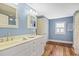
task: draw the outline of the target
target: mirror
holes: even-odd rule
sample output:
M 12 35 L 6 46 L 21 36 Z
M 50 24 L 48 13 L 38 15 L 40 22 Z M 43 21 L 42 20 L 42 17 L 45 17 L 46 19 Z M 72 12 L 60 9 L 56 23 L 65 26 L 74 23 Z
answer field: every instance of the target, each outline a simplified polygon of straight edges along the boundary
M 8 20 L 8 25 L 16 25 L 16 17 L 9 17 Z
M 0 3 L 0 27 L 3 28 L 18 28 L 18 19 L 16 10 L 17 10 L 16 4 L 10 3 L 8 4 L 4 3 Z
M 28 15 L 27 20 L 28 28 L 37 28 L 37 20 L 36 11 L 32 9 L 30 9 Z

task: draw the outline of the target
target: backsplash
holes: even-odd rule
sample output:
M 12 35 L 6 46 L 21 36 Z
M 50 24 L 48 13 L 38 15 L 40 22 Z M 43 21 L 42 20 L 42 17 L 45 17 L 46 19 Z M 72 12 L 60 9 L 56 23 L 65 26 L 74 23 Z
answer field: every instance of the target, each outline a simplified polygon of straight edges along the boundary
M 31 7 L 30 8 L 27 4 L 23 3 L 19 3 L 17 6 L 18 18 L 19 16 L 18 20 L 19 18 L 19 28 L 0 28 L 0 37 L 2 37 L 6 36 L 7 33 L 10 33 L 10 36 L 21 35 L 26 34 L 30 34 L 34 31 L 36 30 L 34 29 L 28 29 L 27 26 L 27 17 L 26 17 L 28 13 L 28 11 L 29 11 Z

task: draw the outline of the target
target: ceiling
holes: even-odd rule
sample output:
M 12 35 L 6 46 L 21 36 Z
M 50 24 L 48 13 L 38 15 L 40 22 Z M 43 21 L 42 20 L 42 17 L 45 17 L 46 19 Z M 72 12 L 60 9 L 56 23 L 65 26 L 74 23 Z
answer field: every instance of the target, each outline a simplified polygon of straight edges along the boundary
M 27 4 L 37 11 L 38 15 L 43 15 L 49 19 L 59 18 L 63 17 L 72 16 L 76 10 L 79 10 L 79 3 L 27 3 Z M 16 5 L 18 4 L 10 3 L 5 3 L 5 5 L 7 5 L 14 8 L 13 9 L 13 10 L 7 9 L 8 8 L 4 9 L 6 8 L 3 9 L 9 11 L 8 13 L 11 11 L 12 12 L 15 8 L 16 10 Z M 1 6 L 0 8 L 1 10 Z M 0 2 L 0 4 L 1 4 L 1 3 Z M 14 12 L 13 11 L 13 13 L 14 13 Z M 10 13 L 10 14 L 11 14 L 11 13 Z
M 38 15 L 43 15 L 49 19 L 58 18 L 70 16 L 72 16 L 76 10 L 79 10 L 79 3 L 26 3 L 38 12 Z
M 16 7 L 17 5 L 17 3 L 4 3 L 4 4 L 14 8 L 18 8 Z

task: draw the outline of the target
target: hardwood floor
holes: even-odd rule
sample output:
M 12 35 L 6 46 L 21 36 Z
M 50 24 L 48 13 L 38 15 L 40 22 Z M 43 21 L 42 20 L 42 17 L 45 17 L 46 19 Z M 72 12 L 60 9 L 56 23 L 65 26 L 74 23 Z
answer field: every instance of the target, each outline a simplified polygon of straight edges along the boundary
M 76 55 L 72 46 L 72 44 L 68 44 L 62 43 L 53 42 L 49 41 L 49 43 L 48 41 L 45 47 L 45 49 L 43 55 L 44 56 L 76 56 Z

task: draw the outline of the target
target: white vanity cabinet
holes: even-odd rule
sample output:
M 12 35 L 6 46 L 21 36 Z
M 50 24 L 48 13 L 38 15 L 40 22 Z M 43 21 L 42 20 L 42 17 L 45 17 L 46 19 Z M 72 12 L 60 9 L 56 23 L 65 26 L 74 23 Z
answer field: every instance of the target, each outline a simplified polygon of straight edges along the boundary
M 74 28 L 73 35 L 73 46 L 75 50 L 75 53 L 79 55 L 79 11 L 76 11 L 74 15 L 74 21 L 73 19 L 74 23 L 73 27 L 74 25 L 73 30 Z
M 33 41 L 29 41 L 31 42 L 28 42 L 20 45 L 23 45 L 19 48 L 22 49 L 20 51 L 16 50 L 17 51 L 19 51 L 15 54 L 13 55 L 18 56 L 31 56 L 33 49 L 32 51 L 33 47 L 32 44 L 33 46 Z M 16 46 L 17 48 L 19 47 L 17 46 Z
M 42 36 L 36 39 L 31 40 L 27 42 L 17 45 L 13 47 L 8 48 L 8 49 L 1 50 L 0 52 L 0 56 L 41 56 L 43 54 L 44 48 L 45 45 L 47 40 L 46 39 L 44 36 Z
M 46 35 L 46 38 L 48 38 L 48 25 L 49 27 L 48 23 L 48 19 L 43 16 L 39 16 L 37 22 L 37 34 L 40 35 Z
M 37 56 L 35 55 L 39 56 L 43 54 L 44 48 L 45 45 L 43 40 L 45 39 L 42 37 L 40 38 L 39 38 L 33 42 L 33 55 Z
M 23 44 L 12 47 L 9 48 L 4 50 L 0 51 L 0 55 L 9 55 L 7 56 L 12 55 L 21 55 L 24 51 L 25 53 L 25 48 L 27 51 L 28 45 L 28 44 L 23 43 Z M 27 46 L 27 47 L 26 48 L 26 46 Z

